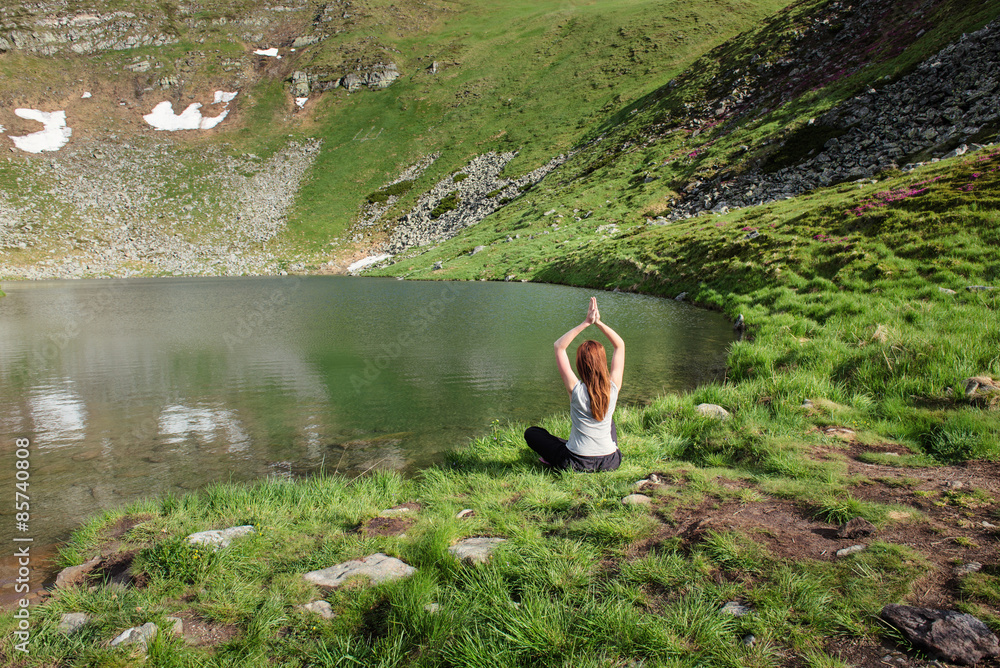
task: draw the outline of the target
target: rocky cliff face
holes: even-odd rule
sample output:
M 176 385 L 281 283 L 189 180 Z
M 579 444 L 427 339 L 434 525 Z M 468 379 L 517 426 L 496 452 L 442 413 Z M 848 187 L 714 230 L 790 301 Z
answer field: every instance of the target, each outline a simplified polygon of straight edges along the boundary
M 28 14 L 25 6 L 0 8 L 0 51 L 16 51 L 37 55 L 50 56 L 62 53 L 91 54 L 98 52 L 174 44 L 179 38 L 162 30 L 162 17 L 141 16 L 129 11 L 91 12 L 67 12 L 58 3 L 37 5 L 36 10 Z

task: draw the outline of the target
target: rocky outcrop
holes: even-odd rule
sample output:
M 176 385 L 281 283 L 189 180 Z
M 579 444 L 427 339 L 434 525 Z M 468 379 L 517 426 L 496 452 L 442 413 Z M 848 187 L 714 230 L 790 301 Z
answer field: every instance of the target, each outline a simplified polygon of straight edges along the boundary
M 318 72 L 307 70 L 295 71 L 288 80 L 292 95 L 298 97 L 308 97 L 311 92 L 321 92 L 342 87 L 348 92 L 355 92 L 364 88 L 371 90 L 381 90 L 387 88 L 401 75 L 395 63 L 390 62 L 386 64 L 377 63 L 369 67 L 361 68 L 343 75 Z
M 981 30 L 963 37 L 920 65 L 915 71 L 895 82 L 866 92 L 839 105 L 813 123 L 816 129 L 837 134 L 798 164 L 767 173 L 760 167 L 723 184 L 720 177 L 710 182 L 693 183 L 683 200 L 668 216 L 675 220 L 707 211 L 718 211 L 766 203 L 840 182 L 870 177 L 881 171 L 934 155 L 943 156 L 968 141 L 984 127 L 1000 120 L 1000 108 L 995 101 L 1000 88 L 1000 19 Z
M 16 51 L 38 55 L 49 56 L 61 53 L 91 54 L 99 52 L 170 45 L 180 41 L 177 36 L 161 32 L 145 18 L 129 11 L 102 12 L 82 12 L 70 14 L 42 11 L 26 17 L 19 10 L 20 4 L 0 9 L 0 51 Z
M 401 218 L 386 249 L 389 253 L 397 254 L 413 247 L 451 238 L 464 229 L 476 224 L 533 185 L 566 160 L 568 156 L 559 155 L 544 165 L 520 177 L 511 179 L 501 178 L 501 172 L 518 153 L 512 152 L 500 154 L 491 152 L 473 158 L 464 168 L 439 182 L 421 197 L 415 207 Z M 441 207 L 446 200 L 453 204 L 453 208 Z
M 215 551 L 228 547 L 234 539 L 256 533 L 255 528 L 251 525 L 241 525 L 219 530 L 208 530 L 191 534 L 186 537 L 189 544 L 196 545 L 203 545 Z
M 488 562 L 492 553 L 508 540 L 503 538 L 489 537 L 474 537 L 467 538 L 448 548 L 449 553 L 464 564 L 483 564 Z

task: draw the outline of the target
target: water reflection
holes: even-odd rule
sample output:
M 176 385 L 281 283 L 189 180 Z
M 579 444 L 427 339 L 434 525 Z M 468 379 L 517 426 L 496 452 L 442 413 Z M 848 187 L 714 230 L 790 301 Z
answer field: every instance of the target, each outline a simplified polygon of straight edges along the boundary
M 54 539 L 100 509 L 143 496 L 196 489 L 210 482 L 307 474 L 320 469 L 354 475 L 375 467 L 411 470 L 437 460 L 443 452 L 486 430 L 493 419 L 531 422 L 566 409 L 566 398 L 552 360 L 551 341 L 581 319 L 591 292 L 556 286 L 491 283 L 451 284 L 399 282 L 392 280 L 315 277 L 259 279 L 155 279 L 5 284 L 0 315 L 0 466 L 13 471 L 13 437 L 32 440 L 33 527 L 37 540 Z M 722 317 L 681 304 L 633 295 L 600 295 L 602 314 L 630 345 L 622 402 L 642 401 L 659 392 L 693 386 L 720 364 L 732 333 Z

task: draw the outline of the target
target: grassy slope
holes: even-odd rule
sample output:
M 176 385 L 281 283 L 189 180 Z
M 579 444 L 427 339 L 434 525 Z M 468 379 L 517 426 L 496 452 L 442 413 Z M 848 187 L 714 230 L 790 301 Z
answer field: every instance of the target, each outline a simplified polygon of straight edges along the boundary
M 777 1 L 690 3 L 643 0 L 617 0 L 613 2 L 567 2 L 465 3 L 426 31 L 400 39 L 384 32 L 371 34 L 400 50 L 394 58 L 405 75 L 383 93 L 327 94 L 316 116 L 316 132 L 326 143 L 290 221 L 289 239 L 295 244 L 316 248 L 351 224 L 362 199 L 423 156 L 440 150 L 442 156 L 417 185 L 427 188 L 443 176 L 459 169 L 469 158 L 487 151 L 522 151 L 509 170 L 526 173 L 575 144 L 584 129 L 678 73 L 698 55 L 785 3 Z M 400 209 L 413 202 L 421 188 L 417 187 L 400 204 Z M 354 138 L 383 132 L 371 144 Z M 434 76 L 425 70 L 436 60 L 441 70 Z

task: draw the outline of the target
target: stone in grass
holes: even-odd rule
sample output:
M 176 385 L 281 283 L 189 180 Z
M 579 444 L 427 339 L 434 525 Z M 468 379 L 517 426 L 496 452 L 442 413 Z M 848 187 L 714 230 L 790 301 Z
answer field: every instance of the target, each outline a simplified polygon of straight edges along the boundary
M 408 577 L 416 572 L 415 568 L 396 558 L 388 556 L 382 553 L 376 553 L 359 560 L 353 560 L 337 565 L 307 573 L 303 577 L 309 582 L 319 586 L 333 589 L 344 585 L 350 578 L 361 576 L 369 578 L 374 584 Z
M 60 571 L 56 578 L 55 587 L 58 589 L 69 587 L 80 583 L 85 579 L 87 575 L 95 569 L 101 561 L 101 557 L 97 556 L 80 565 L 68 567 Z
M 305 612 L 317 615 L 323 619 L 327 620 L 332 619 L 336 616 L 330 603 L 324 600 L 316 600 L 309 603 L 298 606 L 298 608 Z
M 647 478 L 637 481 L 633 486 L 633 490 L 637 491 L 641 491 L 646 488 L 658 488 L 663 487 L 665 483 L 661 477 L 655 473 L 651 473 Z
M 836 552 L 836 556 L 840 558 L 852 555 L 860 552 L 865 550 L 867 546 L 862 544 L 858 544 L 845 548 L 841 549 Z
M 973 561 L 956 566 L 953 570 L 954 575 L 957 577 L 961 577 L 972 573 L 979 572 L 983 567 L 980 562 Z
M 729 601 L 720 609 L 720 613 L 730 615 L 734 617 L 744 617 L 752 612 L 751 608 L 743 605 L 736 601 Z
M 427 604 L 423 607 L 424 611 L 430 614 L 436 614 L 440 609 L 440 604 L 432 602 Z
M 476 513 L 473 509 L 467 508 L 462 510 L 456 514 L 456 519 L 465 519 L 469 518 L 474 517 Z
M 695 407 L 695 411 L 699 414 L 708 417 L 724 420 L 728 419 L 732 416 L 727 410 L 720 406 L 713 404 L 702 403 Z
M 840 526 L 836 535 L 839 538 L 857 538 L 870 536 L 876 533 L 877 529 L 872 523 L 861 517 L 856 517 L 848 522 Z
M 89 617 L 84 613 L 76 612 L 74 613 L 66 613 L 61 616 L 60 621 L 57 627 L 57 631 L 68 635 L 73 633 L 88 623 Z
M 652 498 L 642 494 L 631 494 L 622 498 L 622 503 L 625 505 L 648 505 L 652 503 Z
M 465 539 L 454 545 L 448 548 L 448 552 L 464 563 L 471 564 L 477 564 L 486 563 L 494 550 L 507 540 L 503 538 L 475 537 Z
M 144 650 L 147 649 L 149 642 L 153 640 L 157 634 L 158 628 L 153 622 L 148 622 L 140 626 L 128 629 L 111 641 L 111 647 L 136 645 Z
M 170 626 L 170 633 L 175 636 L 182 637 L 184 632 L 184 627 L 183 620 L 178 617 L 169 616 L 164 619 Z
M 899 630 L 915 645 L 941 657 L 948 662 L 972 666 L 984 659 L 1000 655 L 1000 641 L 982 621 L 971 615 L 955 611 L 891 604 L 884 607 L 880 615 L 882 619 Z
M 234 538 L 241 537 L 255 532 L 253 525 L 242 525 L 219 530 L 212 530 L 195 533 L 187 536 L 187 539 L 190 544 L 198 544 L 210 547 L 215 551 L 228 547 Z

